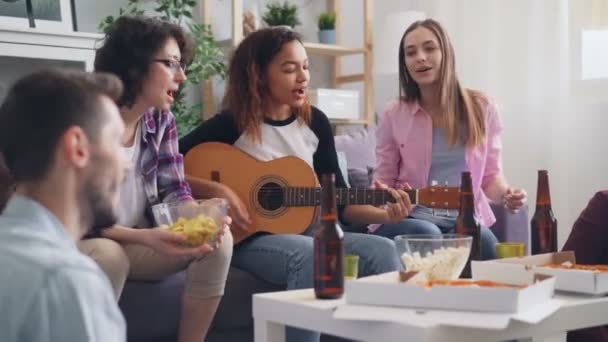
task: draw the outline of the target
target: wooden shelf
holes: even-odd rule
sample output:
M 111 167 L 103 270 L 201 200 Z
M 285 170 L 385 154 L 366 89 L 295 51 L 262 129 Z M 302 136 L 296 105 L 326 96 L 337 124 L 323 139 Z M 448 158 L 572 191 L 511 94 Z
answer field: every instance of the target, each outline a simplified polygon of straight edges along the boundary
M 364 53 L 366 49 L 360 48 L 355 48 L 345 47 L 337 45 L 333 45 L 317 43 L 308 42 L 304 42 L 304 46 L 308 53 L 313 54 L 331 56 L 337 57 L 342 56 L 352 55 Z
M 326 56 L 337 57 L 350 55 L 361 54 L 366 51 L 362 48 L 354 48 L 341 46 L 337 45 L 333 45 L 310 42 L 304 42 L 304 46 L 309 54 L 321 55 Z M 226 39 L 218 41 L 218 45 L 223 48 L 233 49 L 238 43 L 233 39 Z
M 366 125 L 370 123 L 367 120 L 363 119 L 331 119 L 330 117 L 330 123 L 340 125 Z

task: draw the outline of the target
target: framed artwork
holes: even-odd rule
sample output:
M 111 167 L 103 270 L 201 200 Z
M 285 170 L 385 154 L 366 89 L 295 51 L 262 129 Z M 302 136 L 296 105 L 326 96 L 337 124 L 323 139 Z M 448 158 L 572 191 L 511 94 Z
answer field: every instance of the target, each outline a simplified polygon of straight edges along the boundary
M 0 0 L 0 28 L 34 28 L 38 30 L 60 32 L 73 31 L 72 8 L 71 0 Z

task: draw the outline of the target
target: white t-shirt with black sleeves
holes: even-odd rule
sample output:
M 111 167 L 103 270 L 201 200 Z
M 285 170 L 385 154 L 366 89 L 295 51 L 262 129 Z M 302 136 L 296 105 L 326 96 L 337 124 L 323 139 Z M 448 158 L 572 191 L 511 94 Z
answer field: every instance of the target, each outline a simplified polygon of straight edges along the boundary
M 328 173 L 335 174 L 336 187 L 345 189 L 346 185 L 339 168 L 332 129 L 329 120 L 325 114 L 315 107 L 311 107 L 311 122 L 308 124 L 297 118 L 295 114 L 284 120 L 278 121 L 267 119 L 261 125 L 261 141 L 256 141 L 250 136 L 239 130 L 233 113 L 226 111 L 221 112 L 203 123 L 179 141 L 180 152 L 184 155 L 196 145 L 207 142 L 221 142 L 235 146 L 260 161 L 268 161 L 287 156 L 294 156 L 303 160 L 312 167 L 319 178 L 321 174 Z M 342 208 L 338 208 L 341 216 Z

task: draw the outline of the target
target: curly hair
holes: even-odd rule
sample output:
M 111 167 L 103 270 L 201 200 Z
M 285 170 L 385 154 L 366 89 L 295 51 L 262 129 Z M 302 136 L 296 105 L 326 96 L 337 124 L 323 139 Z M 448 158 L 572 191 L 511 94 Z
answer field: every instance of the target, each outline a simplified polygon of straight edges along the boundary
M 115 21 L 105 36 L 103 46 L 97 50 L 94 65 L 95 71 L 109 72 L 117 75 L 122 81 L 124 85 L 124 91 L 122 97 L 116 102 L 120 106 L 132 106 L 142 90 L 147 73 L 156 53 L 160 50 L 169 38 L 175 38 L 181 53 L 181 62 L 190 64 L 193 57 L 193 44 L 191 36 L 178 25 L 161 19 L 139 16 L 122 16 Z
M 227 74 L 227 89 L 223 99 L 223 107 L 234 114 L 239 130 L 259 141 L 261 137 L 260 126 L 264 119 L 264 110 L 268 104 L 269 92 L 265 76 L 268 67 L 272 60 L 281 50 L 284 45 L 293 41 L 303 42 L 301 36 L 293 30 L 283 27 L 271 27 L 251 32 L 237 47 L 230 61 Z M 293 109 L 299 120 L 310 123 L 310 106 L 307 100 L 303 107 Z

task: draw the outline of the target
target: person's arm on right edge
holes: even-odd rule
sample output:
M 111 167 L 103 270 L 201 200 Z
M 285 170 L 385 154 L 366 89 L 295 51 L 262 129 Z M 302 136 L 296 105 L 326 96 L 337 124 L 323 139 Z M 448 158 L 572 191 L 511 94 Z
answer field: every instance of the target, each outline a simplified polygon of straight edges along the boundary
M 563 252 L 570 250 L 575 252 L 576 262 L 583 264 L 608 264 L 608 256 L 606 252 L 606 247 L 608 244 L 608 191 L 600 191 L 595 194 L 573 225 L 570 235 L 563 248 Z M 598 342 L 608 341 L 608 326 L 601 326 L 577 330 L 568 332 L 567 341 L 573 341 Z
M 573 226 L 570 234 L 563 248 L 564 251 L 571 250 L 575 252 L 577 263 L 588 264 L 604 264 L 608 263 L 608 255 L 606 252 L 606 246 L 608 246 L 608 191 L 600 191 L 595 194 L 575 222 Z

